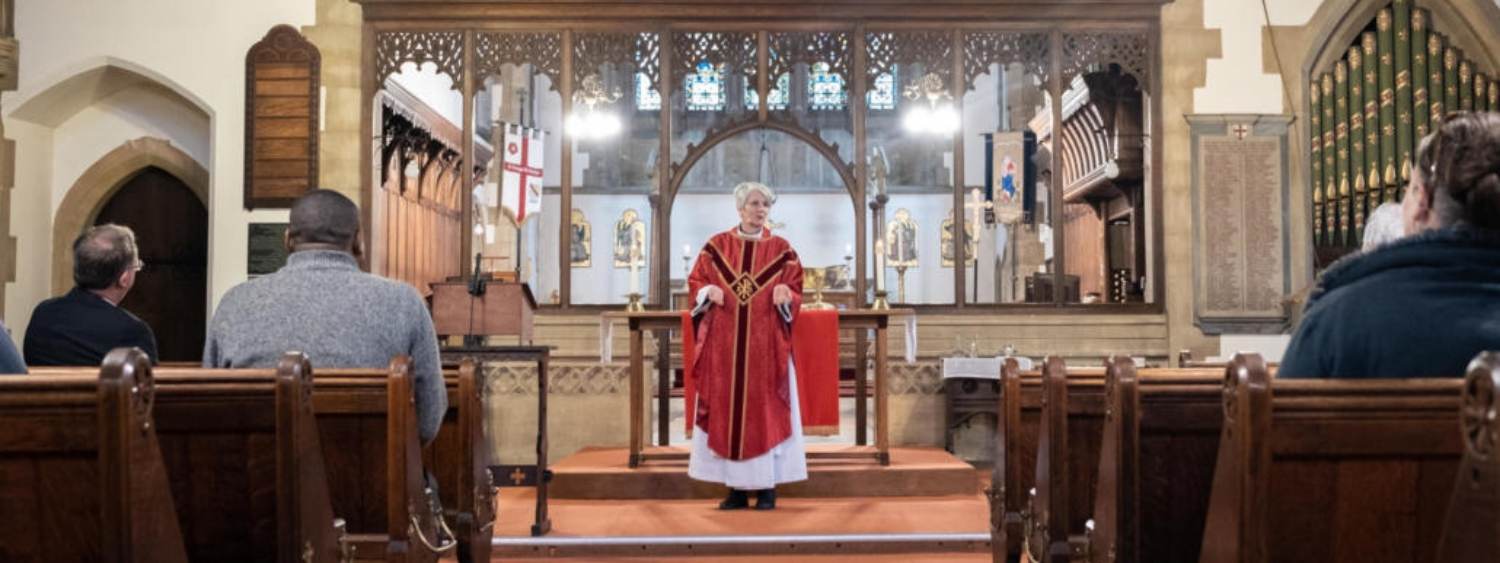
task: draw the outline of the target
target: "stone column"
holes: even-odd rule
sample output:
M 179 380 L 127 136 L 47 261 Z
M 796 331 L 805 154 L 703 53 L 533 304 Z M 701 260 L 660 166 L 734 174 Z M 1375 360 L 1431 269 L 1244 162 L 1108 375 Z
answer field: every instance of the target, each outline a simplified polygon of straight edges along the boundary
M 360 5 L 348 0 L 317 0 L 316 25 L 305 27 L 300 31 L 319 49 L 322 59 L 321 74 L 323 114 L 321 122 L 322 130 L 319 140 L 319 186 L 341 192 L 355 201 L 360 201 L 361 133 L 361 107 L 370 101 L 361 99 L 362 55 L 362 13 Z
M 14 164 L 15 146 L 13 141 L 4 138 L 3 116 L 0 116 L 0 318 L 5 314 L 5 285 L 14 281 L 16 264 L 16 239 L 10 233 L 11 211 L 10 192 L 14 182 Z M 0 97 L 4 92 L 13 91 L 18 87 L 19 45 L 14 36 L 14 0 L 0 0 Z

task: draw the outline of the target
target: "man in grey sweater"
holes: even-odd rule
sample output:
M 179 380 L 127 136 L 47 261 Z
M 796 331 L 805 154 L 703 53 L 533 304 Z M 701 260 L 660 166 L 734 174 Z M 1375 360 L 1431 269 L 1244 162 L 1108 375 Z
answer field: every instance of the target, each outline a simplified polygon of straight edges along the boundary
M 404 354 L 412 357 L 416 407 L 419 415 L 419 434 L 424 444 L 435 438 L 447 405 L 435 331 L 424 301 L 411 286 L 362 272 L 356 260 L 360 253 L 358 208 L 347 197 L 330 190 L 314 190 L 299 198 L 292 206 L 285 243 L 290 253 L 287 264 L 275 273 L 237 285 L 222 298 L 210 324 L 203 359 L 204 367 L 229 368 L 274 367 L 283 353 L 294 350 L 306 353 L 315 368 L 385 368 L 394 356 Z

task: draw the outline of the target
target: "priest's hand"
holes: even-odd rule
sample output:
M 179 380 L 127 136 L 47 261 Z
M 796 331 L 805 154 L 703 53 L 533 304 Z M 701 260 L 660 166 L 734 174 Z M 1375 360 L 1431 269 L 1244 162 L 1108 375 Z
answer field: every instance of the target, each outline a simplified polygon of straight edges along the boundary
M 707 287 L 707 297 L 709 301 L 716 305 L 723 306 L 724 294 L 721 288 L 715 285 Z
M 778 306 L 791 303 L 793 299 L 793 295 L 792 292 L 788 286 L 784 284 L 779 284 L 773 287 L 773 304 Z

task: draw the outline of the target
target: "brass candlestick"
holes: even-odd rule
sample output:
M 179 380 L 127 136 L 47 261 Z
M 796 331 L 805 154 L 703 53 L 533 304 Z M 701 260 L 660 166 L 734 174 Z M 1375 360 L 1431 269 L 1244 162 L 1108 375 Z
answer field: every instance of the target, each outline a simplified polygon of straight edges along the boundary
M 871 310 L 890 310 L 890 306 L 887 300 L 887 293 L 883 290 L 875 290 L 875 299 L 871 306 Z
M 642 312 L 646 310 L 641 300 L 642 294 L 638 292 L 633 292 L 628 294 L 628 302 L 625 310 L 628 312 Z
M 902 303 L 906 303 L 906 292 L 904 276 L 908 268 L 906 265 L 899 265 L 894 268 L 898 274 L 898 302 Z

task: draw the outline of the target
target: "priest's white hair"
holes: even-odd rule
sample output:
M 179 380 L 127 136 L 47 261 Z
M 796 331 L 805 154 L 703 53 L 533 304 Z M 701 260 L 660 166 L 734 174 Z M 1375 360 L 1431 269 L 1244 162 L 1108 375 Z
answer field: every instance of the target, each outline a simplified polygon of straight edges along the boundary
M 744 207 L 751 193 L 758 193 L 762 194 L 769 204 L 774 204 L 776 200 L 776 194 L 771 188 L 763 184 L 756 182 L 743 182 L 734 188 L 733 193 L 735 200 L 736 209 L 740 209 Z

